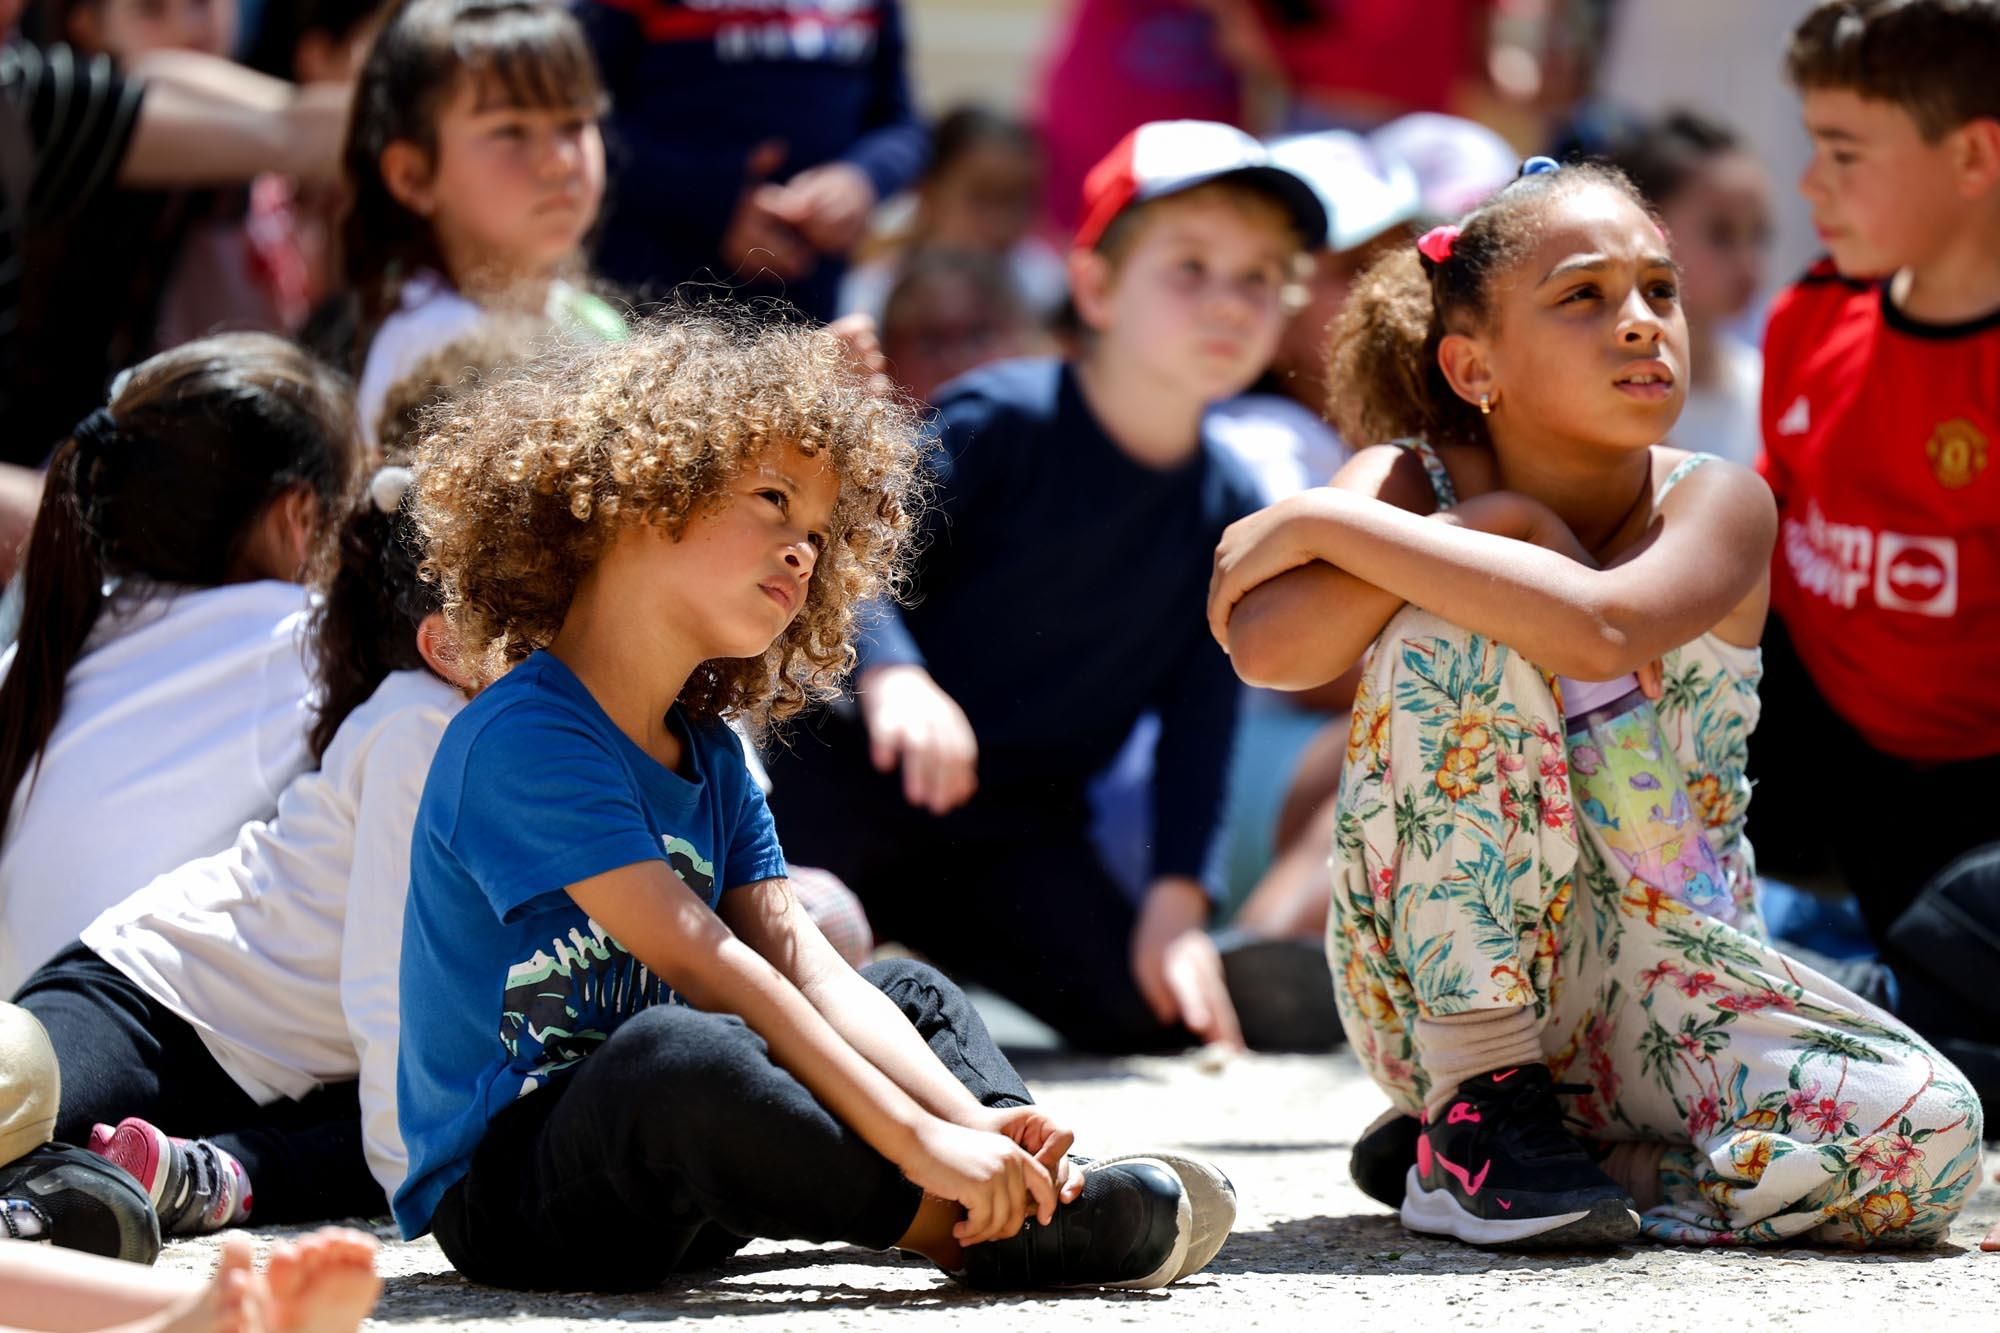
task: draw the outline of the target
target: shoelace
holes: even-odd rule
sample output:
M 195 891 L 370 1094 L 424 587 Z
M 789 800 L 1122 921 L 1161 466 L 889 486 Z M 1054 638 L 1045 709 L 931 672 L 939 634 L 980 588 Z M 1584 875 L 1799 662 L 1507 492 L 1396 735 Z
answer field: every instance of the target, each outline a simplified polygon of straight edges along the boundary
M 13 1240 L 46 1240 L 53 1234 L 53 1221 L 40 1207 L 28 1200 L 9 1197 L 0 1200 L 0 1225 L 4 1225 L 9 1238 Z M 17 1212 L 25 1213 L 37 1222 L 37 1230 L 25 1233 L 22 1224 L 16 1217 Z
M 1525 1079 L 1510 1091 L 1504 1088 L 1498 1089 L 1501 1095 L 1495 1099 L 1506 1123 L 1513 1125 L 1521 1136 L 1522 1146 L 1538 1153 L 1574 1155 L 1583 1153 L 1582 1147 L 1564 1126 L 1583 1127 L 1581 1122 L 1564 1114 L 1559 1098 L 1586 1095 L 1595 1092 L 1594 1085 L 1570 1083 L 1544 1083 Z

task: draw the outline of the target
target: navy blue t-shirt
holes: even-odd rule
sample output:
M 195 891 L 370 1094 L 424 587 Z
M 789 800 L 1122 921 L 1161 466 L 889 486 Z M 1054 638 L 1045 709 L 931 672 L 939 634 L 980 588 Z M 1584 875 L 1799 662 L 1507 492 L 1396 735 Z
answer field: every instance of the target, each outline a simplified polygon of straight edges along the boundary
M 747 773 L 740 743 L 724 723 L 682 724 L 691 778 L 663 767 L 613 724 L 568 667 L 538 652 L 478 696 L 448 726 L 428 776 L 415 822 L 402 952 L 398 1114 L 410 1164 L 393 1209 L 406 1238 L 426 1232 L 442 1193 L 462 1177 L 493 1116 L 593 1052 L 624 1020 L 645 1007 L 679 1000 L 673 991 L 576 905 L 565 888 L 598 874 L 647 860 L 663 860 L 713 908 L 725 889 L 784 876 L 784 860 L 763 795 Z
M 981 791 L 1076 789 L 1109 764 L 1143 713 L 1157 713 L 1161 728 L 1152 781 L 1153 875 L 1203 876 L 1222 814 L 1222 788 L 1236 722 L 1240 685 L 1206 625 L 1206 598 L 1215 548 L 1226 525 L 1259 507 L 1255 483 L 1239 463 L 1207 440 L 1175 467 L 1150 467 L 1125 452 L 1094 416 L 1069 365 L 1051 359 L 1000 362 L 955 380 L 937 394 L 936 442 L 929 461 L 936 484 L 906 610 L 878 609 L 859 646 L 862 666 L 920 662 L 965 712 L 978 740 Z

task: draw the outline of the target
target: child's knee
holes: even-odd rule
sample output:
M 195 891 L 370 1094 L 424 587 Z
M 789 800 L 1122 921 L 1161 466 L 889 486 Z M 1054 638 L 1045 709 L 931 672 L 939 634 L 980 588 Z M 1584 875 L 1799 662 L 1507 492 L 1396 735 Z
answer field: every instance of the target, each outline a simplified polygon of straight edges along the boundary
M 27 1009 L 0 1001 L 0 1166 L 50 1141 L 54 1131 L 60 1097 L 60 1083 L 57 1057 L 40 1022 Z
M 1373 646 L 1377 659 L 1385 659 L 1381 667 L 1391 688 L 1398 681 L 1419 677 L 1433 683 L 1455 674 L 1470 682 L 1463 669 L 1469 666 L 1479 682 L 1498 682 L 1499 698 L 1511 702 L 1553 705 L 1553 692 L 1543 671 L 1498 640 L 1478 634 L 1412 604 L 1403 608 L 1388 624 Z M 1461 665 L 1458 673 L 1450 671 L 1451 664 Z M 1393 702 L 1393 694 L 1379 697 Z
M 1926 1245 L 1941 1242 L 1980 1182 L 1983 1118 L 1979 1103 L 1950 1066 L 1926 1057 L 1906 1061 L 1912 1079 L 1929 1079 L 1923 1090 L 1903 1108 L 1897 1119 L 1846 1144 L 1845 1161 L 1859 1176 L 1856 1196 L 1835 1239 L 1873 1249 Z

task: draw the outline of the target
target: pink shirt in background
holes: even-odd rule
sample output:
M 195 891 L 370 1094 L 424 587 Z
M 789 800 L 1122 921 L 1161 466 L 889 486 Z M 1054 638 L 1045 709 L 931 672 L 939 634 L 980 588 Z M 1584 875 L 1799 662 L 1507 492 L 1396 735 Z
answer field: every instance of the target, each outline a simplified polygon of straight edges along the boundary
M 1046 215 L 1065 238 L 1076 227 L 1083 177 L 1131 129 L 1154 120 L 1199 119 L 1238 123 L 1241 94 L 1234 74 L 1214 47 L 1212 19 L 1198 7 L 1169 0 L 1076 0 L 1057 36 L 1039 81 L 1033 117 L 1047 148 Z

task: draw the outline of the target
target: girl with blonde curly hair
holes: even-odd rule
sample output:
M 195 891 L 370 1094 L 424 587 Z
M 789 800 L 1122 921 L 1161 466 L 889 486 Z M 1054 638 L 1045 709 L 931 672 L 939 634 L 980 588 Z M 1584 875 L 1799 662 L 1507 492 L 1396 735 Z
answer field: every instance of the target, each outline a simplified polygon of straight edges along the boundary
M 678 1271 L 713 1265 L 755 1236 L 913 1249 L 974 1285 L 1009 1288 L 1078 1284 L 1161 1285 L 1204 1264 L 1227 1232 L 1226 1182 L 1212 1178 L 1219 1233 L 1198 1235 L 1191 1197 L 1171 1164 L 1148 1158 L 1099 1163 L 1086 1179 L 1065 1157 L 1073 1136 L 1031 1099 L 959 991 L 928 966 L 899 960 L 852 971 L 797 907 L 771 818 L 728 719 L 760 727 L 831 695 L 849 668 L 856 608 L 896 588 L 917 501 L 917 422 L 908 404 L 877 393 L 836 334 L 685 312 L 616 344 L 557 349 L 520 372 L 499 376 L 436 421 L 417 462 L 416 517 L 463 662 L 490 685 L 447 728 L 418 809 L 404 932 L 399 1118 L 410 1170 L 393 1203 L 406 1236 L 432 1231 L 461 1273 L 496 1286 L 643 1289 Z

